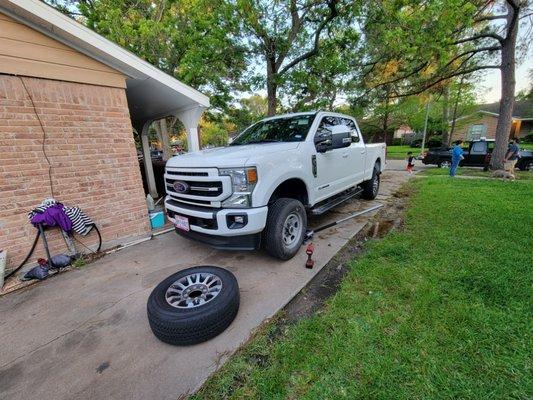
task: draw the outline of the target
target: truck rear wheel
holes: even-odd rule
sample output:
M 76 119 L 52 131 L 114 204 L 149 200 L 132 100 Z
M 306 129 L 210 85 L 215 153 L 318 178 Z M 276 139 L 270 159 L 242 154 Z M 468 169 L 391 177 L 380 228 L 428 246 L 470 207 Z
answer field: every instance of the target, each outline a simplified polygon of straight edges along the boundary
M 269 208 L 266 226 L 264 233 L 265 247 L 266 251 L 271 255 L 282 260 L 287 260 L 293 257 L 298 251 L 303 241 L 307 227 L 307 217 L 305 209 L 303 205 L 300 201 L 289 198 L 280 198 L 273 203 Z
M 379 169 L 376 165 L 373 170 L 372 179 L 363 182 L 361 186 L 363 190 L 362 194 L 362 198 L 369 200 L 375 199 L 379 191 L 380 179 Z

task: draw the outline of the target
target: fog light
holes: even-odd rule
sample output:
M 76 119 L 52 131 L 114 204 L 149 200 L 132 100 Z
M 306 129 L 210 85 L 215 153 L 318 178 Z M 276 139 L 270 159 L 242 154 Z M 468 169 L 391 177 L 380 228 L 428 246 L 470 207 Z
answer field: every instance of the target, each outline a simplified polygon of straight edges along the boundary
M 248 220 L 248 218 L 246 214 L 228 214 L 226 217 L 228 229 L 238 229 L 242 228 L 247 224 Z

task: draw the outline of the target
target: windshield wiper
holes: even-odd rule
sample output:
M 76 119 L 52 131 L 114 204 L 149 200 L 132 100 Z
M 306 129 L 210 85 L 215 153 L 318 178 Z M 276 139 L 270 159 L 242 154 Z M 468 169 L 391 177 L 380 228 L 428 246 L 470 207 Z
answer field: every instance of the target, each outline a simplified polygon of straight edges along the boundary
M 248 142 L 245 144 L 251 144 L 266 143 L 277 142 L 281 142 L 281 140 L 277 139 L 263 139 L 261 140 L 257 140 Z
M 282 142 L 282 140 L 274 139 L 263 139 L 261 140 L 256 140 L 240 143 L 242 142 L 232 142 L 229 146 L 244 145 L 254 144 L 267 143 Z

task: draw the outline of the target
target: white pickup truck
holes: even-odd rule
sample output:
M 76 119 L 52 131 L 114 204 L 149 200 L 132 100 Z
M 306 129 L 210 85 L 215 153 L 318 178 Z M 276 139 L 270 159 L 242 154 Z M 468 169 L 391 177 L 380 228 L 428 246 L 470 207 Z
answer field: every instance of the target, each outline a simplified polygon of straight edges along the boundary
M 246 129 L 227 147 L 202 150 L 170 158 L 166 164 L 165 179 L 167 195 L 165 202 L 168 218 L 175 225 L 177 233 L 218 248 L 245 250 L 258 249 L 261 245 L 273 256 L 285 260 L 293 257 L 301 246 L 307 227 L 307 214 L 319 215 L 349 198 L 359 194 L 366 199 L 374 199 L 378 192 L 381 172 L 385 166 L 385 143 L 365 145 L 356 122 L 351 116 L 321 111 L 280 115 L 262 120 Z

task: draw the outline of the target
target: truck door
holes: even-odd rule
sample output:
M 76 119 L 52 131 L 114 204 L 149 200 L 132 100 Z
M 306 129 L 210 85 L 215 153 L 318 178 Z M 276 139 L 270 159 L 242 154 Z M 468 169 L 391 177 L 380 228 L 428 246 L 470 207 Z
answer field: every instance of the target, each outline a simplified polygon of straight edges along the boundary
M 471 143 L 470 151 L 468 157 L 465 157 L 465 161 L 464 165 L 477 166 L 483 166 L 485 161 L 486 156 L 488 147 L 487 146 L 488 141 L 475 141 Z
M 317 202 L 325 199 L 342 190 L 350 178 L 349 174 L 352 169 L 350 163 L 350 146 L 343 148 L 338 148 L 329 150 L 323 153 L 316 152 L 316 167 L 314 173 L 316 172 L 314 189 L 315 193 L 315 198 Z M 319 136 L 324 132 L 331 132 L 331 128 L 341 124 L 341 118 L 334 116 L 324 116 L 318 126 L 315 137 Z
M 349 152 L 347 167 L 349 169 L 350 183 L 357 184 L 364 180 L 366 165 L 366 157 L 367 159 L 366 149 L 357 126 L 354 120 L 347 118 L 341 118 L 341 123 L 349 127 L 351 134 L 351 146 L 347 149 Z

